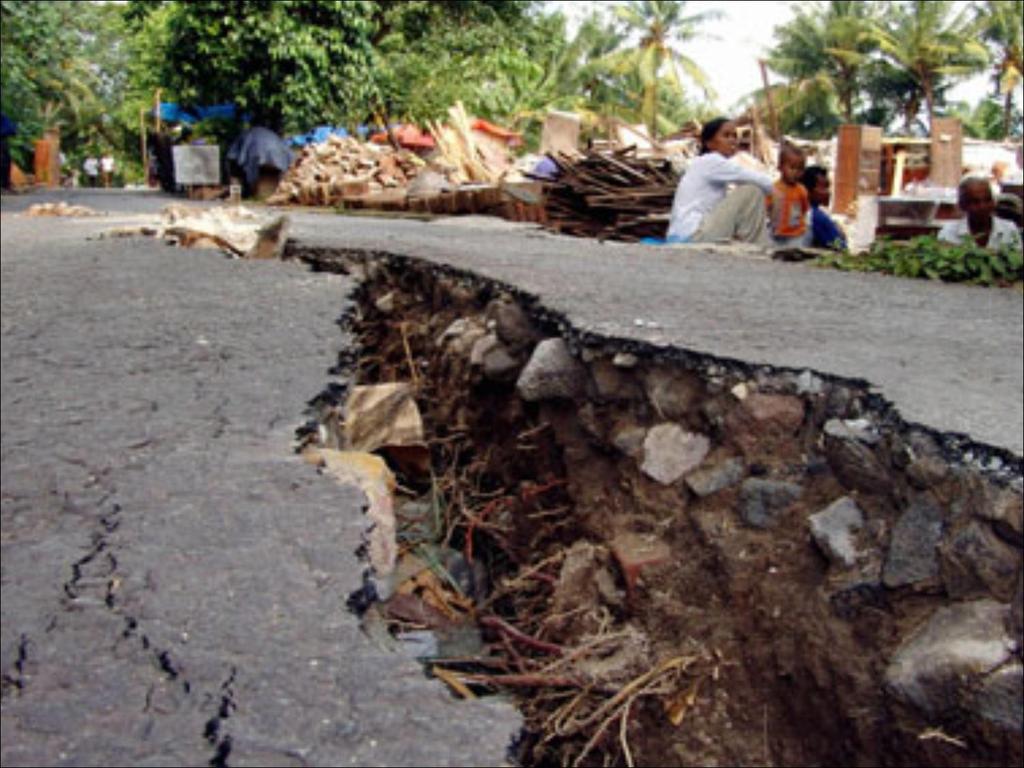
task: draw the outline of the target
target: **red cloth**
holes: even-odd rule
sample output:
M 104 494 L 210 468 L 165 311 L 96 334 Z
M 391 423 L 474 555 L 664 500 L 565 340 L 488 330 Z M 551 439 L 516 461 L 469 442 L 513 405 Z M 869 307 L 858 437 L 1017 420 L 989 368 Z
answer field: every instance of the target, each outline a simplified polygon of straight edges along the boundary
M 393 130 L 396 140 L 400 146 L 411 149 L 431 149 L 435 147 L 435 141 L 431 135 L 420 130 L 417 126 L 410 124 L 404 124 Z M 386 145 L 389 141 L 387 131 L 370 136 L 371 143 Z
M 769 200 L 769 204 L 773 234 L 780 238 L 791 238 L 805 234 L 807 228 L 806 215 L 810 208 L 808 193 L 802 184 L 788 185 L 779 180 L 773 185 L 773 193 Z
M 514 147 L 522 144 L 522 138 L 521 134 L 501 127 L 481 118 L 477 118 L 470 125 L 471 129 L 483 132 L 487 134 L 503 140 L 510 146 Z

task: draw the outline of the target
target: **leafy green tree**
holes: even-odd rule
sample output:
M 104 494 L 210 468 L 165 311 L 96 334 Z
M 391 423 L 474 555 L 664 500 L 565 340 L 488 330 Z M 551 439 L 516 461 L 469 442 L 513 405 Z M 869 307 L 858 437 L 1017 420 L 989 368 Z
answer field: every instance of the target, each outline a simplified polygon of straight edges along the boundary
M 720 12 L 704 11 L 685 16 L 687 2 L 679 0 L 632 0 L 626 4 L 614 6 L 612 10 L 630 35 L 639 37 L 638 43 L 633 47 L 620 49 L 606 58 L 605 63 L 611 71 L 623 76 L 634 71 L 642 84 L 640 114 L 652 137 L 656 137 L 658 128 L 659 84 L 664 69 L 664 78 L 682 92 L 683 84 L 679 69 L 710 98 L 714 95 L 707 76 L 694 60 L 682 53 L 680 45 L 697 37 L 702 24 L 720 17 Z
M 921 96 L 926 107 L 929 127 L 936 112 L 937 92 L 943 85 L 979 72 L 986 66 L 988 58 L 986 48 L 972 36 L 976 30 L 969 7 L 957 11 L 952 0 L 914 0 L 910 2 L 889 5 L 880 23 L 876 25 L 874 32 L 881 51 L 893 66 L 907 74 Z
M 958 102 L 946 110 L 948 115 L 958 117 L 961 121 L 965 135 L 973 138 L 996 141 L 1006 138 L 1005 125 L 1004 105 L 994 98 L 987 98 L 974 105 L 964 102 Z M 1021 112 L 1015 106 L 1010 116 L 1011 124 L 1019 126 L 1021 121 Z
M 0 50 L 0 98 L 3 110 L 19 123 L 21 129 L 12 146 L 19 163 L 27 164 L 31 153 L 31 143 L 46 129 L 57 128 L 60 132 L 65 153 L 86 142 L 101 139 L 110 147 L 118 138 L 112 116 L 118 107 L 123 88 L 124 50 L 120 43 L 122 36 L 121 13 L 117 6 L 85 2 L 15 2 L 4 0 L 0 3 L 0 36 L 2 43 Z
M 376 95 L 370 38 L 374 30 L 374 4 L 366 0 L 303 2 L 292 0 L 235 2 L 231 0 L 205 0 L 199 3 L 176 0 L 167 4 L 167 38 L 157 76 L 167 95 L 187 104 L 213 104 L 231 102 L 251 114 L 254 122 L 280 132 L 306 129 L 315 124 L 364 119 Z M 143 4 L 134 12 L 143 16 L 157 5 Z
M 1014 94 L 1024 78 L 1024 41 L 1024 0 L 988 0 L 975 5 L 975 11 L 982 30 L 982 34 L 992 53 L 993 74 L 1003 99 L 1003 136 L 1007 137 L 1011 135 L 1014 123 Z
M 790 86 L 789 101 L 793 106 L 791 111 L 816 110 L 815 120 L 822 124 L 834 124 L 828 113 L 835 111 L 834 102 L 843 121 L 853 122 L 859 95 L 863 86 L 864 68 L 877 46 L 873 32 L 873 24 L 878 12 L 877 3 L 834 0 L 826 4 L 816 3 L 798 8 L 795 19 L 775 29 L 776 42 L 766 62 L 773 70 L 787 79 Z

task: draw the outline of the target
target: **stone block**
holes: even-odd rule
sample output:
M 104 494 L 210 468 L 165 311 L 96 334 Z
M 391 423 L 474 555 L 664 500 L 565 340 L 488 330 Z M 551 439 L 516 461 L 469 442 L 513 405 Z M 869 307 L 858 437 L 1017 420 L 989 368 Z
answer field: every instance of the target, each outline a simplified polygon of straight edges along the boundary
M 804 416 L 804 405 L 802 400 L 794 396 L 765 394 L 753 391 L 742 398 L 740 404 L 729 412 L 724 421 L 724 427 L 733 442 L 749 457 L 759 449 L 777 454 L 798 451 L 799 447 L 793 439 L 801 427 Z M 734 395 L 739 396 L 734 388 Z
M 987 676 L 979 689 L 970 696 L 968 709 L 996 726 L 1019 736 L 1024 727 L 1024 666 L 1019 662 L 1012 662 L 1002 666 Z
M 1005 542 L 996 535 L 988 524 L 978 520 L 973 520 L 942 543 L 939 548 L 941 573 L 948 594 L 955 599 L 988 593 L 1002 601 L 1010 601 L 1015 588 L 1017 572 L 1021 562 L 1021 552 Z
M 571 353 L 564 340 L 560 338 L 549 338 L 537 344 L 529 361 L 519 376 L 516 386 L 521 397 L 528 401 L 538 401 L 548 399 L 575 399 L 585 391 L 586 369 Z
M 803 487 L 796 483 L 753 478 L 749 478 L 741 485 L 740 500 L 740 515 L 746 523 L 756 528 L 769 528 L 774 526 L 781 512 L 801 496 Z
M 538 334 L 530 319 L 519 305 L 509 297 L 502 297 L 491 301 L 484 314 L 487 318 L 494 321 L 497 337 L 514 353 L 519 352 L 526 349 L 537 340 Z
M 698 405 L 703 397 L 703 386 L 699 377 L 695 373 L 659 368 L 655 368 L 648 372 L 644 380 L 644 389 L 651 404 L 661 417 L 668 420 L 682 420 Z
M 889 473 L 875 454 L 873 450 L 859 440 L 825 435 L 825 454 L 830 467 L 837 478 L 846 488 L 872 494 L 887 494 L 891 491 L 892 483 Z
M 833 564 L 847 568 L 854 566 L 858 559 L 855 537 L 856 532 L 864 526 L 864 518 L 860 509 L 854 501 L 848 497 L 842 497 L 825 508 L 809 517 L 810 529 L 814 541 Z
M 1011 490 L 1002 490 L 990 504 L 983 505 L 977 512 L 978 516 L 989 521 L 996 533 L 1008 542 L 1019 548 L 1024 548 L 1024 498 L 1018 493 Z
M 475 341 L 470 354 L 470 361 L 471 365 L 482 368 L 485 378 L 499 381 L 512 379 L 519 367 L 519 363 L 509 350 L 493 332 Z
M 701 467 L 686 475 L 685 481 L 688 487 L 699 497 L 705 497 L 711 495 L 734 485 L 742 480 L 745 472 L 745 465 L 742 459 L 734 457 L 713 465 Z
M 898 699 L 914 706 L 930 717 L 939 716 L 954 707 L 964 691 L 973 687 L 986 675 L 1009 659 L 1008 638 L 1003 630 L 1007 607 L 990 599 L 966 603 L 958 603 L 938 609 L 927 622 L 902 645 L 894 656 L 885 673 L 885 687 Z
M 707 454 L 711 443 L 706 436 L 696 433 L 686 432 L 676 424 L 664 423 L 651 428 L 645 438 L 641 470 L 654 480 L 665 485 L 670 485 L 680 479 L 683 475 L 699 466 Z
M 894 526 L 883 570 L 883 582 L 887 587 L 894 588 L 937 578 L 939 571 L 937 549 L 943 530 L 942 510 L 928 498 L 920 497 L 904 512 Z
M 628 401 L 640 399 L 643 393 L 636 377 L 628 369 L 624 369 L 605 358 L 593 362 L 590 367 L 596 397 L 601 400 L 616 401 Z

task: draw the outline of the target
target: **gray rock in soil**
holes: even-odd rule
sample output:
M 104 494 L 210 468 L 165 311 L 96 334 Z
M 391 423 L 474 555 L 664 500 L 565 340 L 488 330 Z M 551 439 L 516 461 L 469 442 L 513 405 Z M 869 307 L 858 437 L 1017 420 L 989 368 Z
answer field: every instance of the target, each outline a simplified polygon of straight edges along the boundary
M 749 478 L 741 485 L 740 500 L 740 510 L 743 520 L 753 527 L 768 528 L 775 525 L 779 514 L 802 495 L 802 486 L 796 483 L 755 478 Z
M 811 534 L 815 542 L 832 563 L 847 568 L 856 565 L 858 554 L 855 543 L 855 532 L 861 529 L 864 524 L 863 514 L 855 502 L 850 497 L 842 497 L 825 508 L 809 517 Z
M 528 363 L 519 376 L 516 386 L 521 397 L 528 401 L 538 401 L 548 399 L 574 399 L 584 392 L 586 380 L 586 370 L 582 364 L 572 356 L 565 342 L 560 338 L 551 338 L 540 342 L 536 347 Z
M 971 698 L 969 709 L 986 720 L 1001 728 L 1019 734 L 1024 727 L 1024 666 L 1019 662 L 1012 662 L 1001 667 L 986 677 L 984 682 L 978 690 Z
M 590 367 L 596 397 L 601 400 L 619 401 L 640 399 L 643 393 L 635 375 L 628 370 L 615 365 L 612 361 L 603 358 L 594 361 Z
M 990 521 L 996 533 L 1008 542 L 1019 548 L 1024 548 L 1024 498 L 1017 492 L 1010 490 L 1004 490 L 989 504 L 983 505 L 977 512 L 978 516 Z
M 839 481 L 847 488 L 873 494 L 887 494 L 892 486 L 891 478 L 883 465 L 871 449 L 856 438 L 837 437 L 825 434 L 825 453 L 829 464 Z
M 896 653 L 885 673 L 885 687 L 897 698 L 916 707 L 931 718 L 953 709 L 963 693 L 978 683 L 981 678 L 1011 658 L 1004 623 L 1008 608 L 990 599 L 967 603 L 959 603 L 939 608 L 926 624 L 909 638 Z M 994 702 L 978 703 L 979 708 L 989 707 Z
M 806 394 L 817 395 L 822 393 L 824 389 L 824 385 L 822 379 L 809 370 L 805 370 L 795 378 L 796 390 L 799 394 Z
M 491 302 L 486 311 L 486 316 L 495 321 L 495 329 L 499 339 L 510 348 L 512 352 L 521 352 L 537 340 L 537 333 L 532 323 L 527 315 L 518 304 L 506 297 Z
M 698 375 L 684 371 L 676 371 L 660 368 L 656 368 L 649 371 L 644 381 L 644 388 L 648 398 L 657 413 L 663 418 L 670 420 L 681 420 L 700 403 L 703 395 L 703 387 Z
M 942 510 L 933 502 L 925 498 L 917 498 L 901 516 L 894 526 L 883 570 L 883 583 L 891 588 L 907 585 L 935 578 L 939 575 L 938 555 L 936 550 L 943 532 Z
M 697 495 L 702 498 L 718 492 L 736 484 L 743 478 L 745 471 L 745 465 L 742 459 L 734 457 L 712 466 L 698 468 L 686 475 L 685 481 L 688 487 Z
M 612 434 L 612 444 L 620 451 L 624 454 L 639 459 L 643 454 L 643 446 L 647 432 L 646 428 L 635 425 L 627 425 L 616 427 Z
M 676 424 L 664 423 L 651 428 L 647 433 L 644 442 L 644 457 L 641 468 L 644 473 L 656 481 L 665 485 L 669 485 L 682 478 L 684 474 L 700 465 L 708 452 L 710 443 L 706 436 L 696 433 L 687 432 Z
M 491 333 L 476 341 L 471 351 L 470 358 L 471 365 L 482 367 L 485 377 L 492 380 L 504 380 L 512 378 L 519 367 L 519 363 L 495 334 Z
M 988 593 L 1003 601 L 1010 601 L 1015 588 L 1017 572 L 1021 562 L 1021 555 L 1019 551 L 999 538 L 986 523 L 974 520 L 943 542 L 939 547 L 941 573 L 948 594 L 955 599 Z
M 936 486 L 948 477 L 950 471 L 947 463 L 938 456 L 923 456 L 913 460 L 906 468 L 905 473 L 912 486 L 923 490 Z

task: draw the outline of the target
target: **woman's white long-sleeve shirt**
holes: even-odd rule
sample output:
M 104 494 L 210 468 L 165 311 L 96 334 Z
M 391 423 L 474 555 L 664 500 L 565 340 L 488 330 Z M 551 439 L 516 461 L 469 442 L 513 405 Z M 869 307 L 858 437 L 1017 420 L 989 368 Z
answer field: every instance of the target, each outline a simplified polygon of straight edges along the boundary
M 769 176 L 745 168 L 715 151 L 699 156 L 691 161 L 675 193 L 667 237 L 689 240 L 698 229 L 704 218 L 725 197 L 728 184 L 752 184 L 771 194 L 773 182 Z

